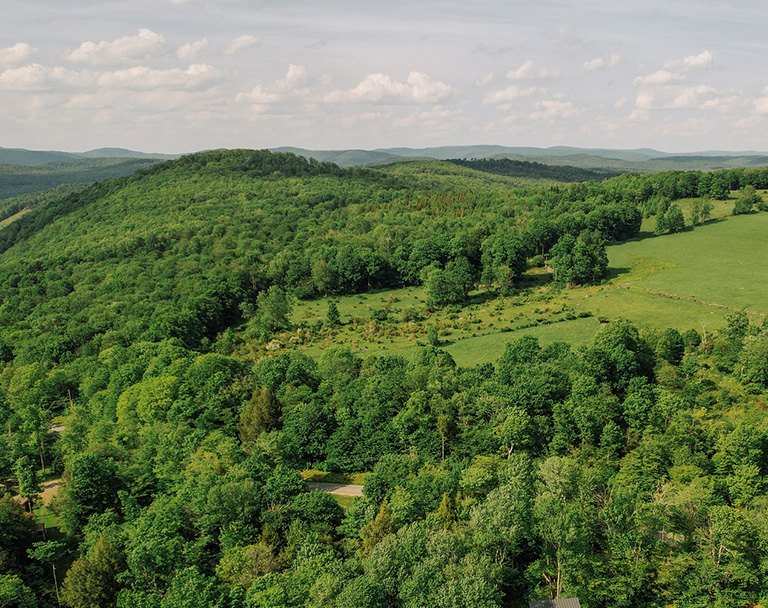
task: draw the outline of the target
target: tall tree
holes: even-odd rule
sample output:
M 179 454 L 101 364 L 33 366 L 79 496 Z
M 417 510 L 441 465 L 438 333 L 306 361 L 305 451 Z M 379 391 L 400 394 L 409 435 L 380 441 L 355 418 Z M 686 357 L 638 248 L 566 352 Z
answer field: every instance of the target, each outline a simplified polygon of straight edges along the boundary
M 238 427 L 238 434 L 244 446 L 251 447 L 262 433 L 277 428 L 279 424 L 282 411 L 282 406 L 268 386 L 254 389 L 254 391 L 251 398 L 241 412 Z

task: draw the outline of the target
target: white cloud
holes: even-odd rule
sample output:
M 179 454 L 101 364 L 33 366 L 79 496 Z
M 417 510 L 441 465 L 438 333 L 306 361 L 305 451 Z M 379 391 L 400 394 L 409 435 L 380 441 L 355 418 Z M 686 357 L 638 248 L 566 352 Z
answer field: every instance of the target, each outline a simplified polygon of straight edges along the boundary
M 59 87 L 87 86 L 94 83 L 96 74 L 89 71 L 74 71 L 61 67 L 51 67 L 38 64 L 31 64 L 20 68 L 7 69 L 0 74 L 0 90 L 13 91 L 44 91 Z
M 583 64 L 583 68 L 587 71 L 593 71 L 603 67 L 605 65 L 605 61 L 602 57 L 598 57 L 594 59 L 589 61 L 588 61 Z
M 19 68 L 5 70 L 0 75 L 0 90 L 15 91 L 43 91 L 55 89 L 87 89 L 92 88 L 115 89 L 156 89 L 162 91 L 174 89 L 205 89 L 222 80 L 225 76 L 212 66 L 201 64 L 192 65 L 186 70 L 179 69 L 157 70 L 142 66 L 113 71 L 96 72 L 90 70 L 74 71 L 60 66 L 52 67 L 32 64 Z
M 257 85 L 250 92 L 240 93 L 236 96 L 236 102 L 244 101 L 259 105 L 274 103 L 289 97 L 307 97 L 311 92 L 311 78 L 307 69 L 303 65 L 289 64 L 286 76 L 267 85 Z
M 288 70 L 284 79 L 281 79 L 275 82 L 274 88 L 277 92 L 286 93 L 294 92 L 298 90 L 304 85 L 308 83 L 310 76 L 308 71 L 303 65 L 289 64 Z
M 607 67 L 614 67 L 620 63 L 620 56 L 617 54 L 610 54 L 607 60 L 602 57 L 596 57 L 596 58 L 586 62 L 583 65 L 584 70 L 589 71 L 593 71 Z
M 726 112 L 743 105 L 741 101 L 742 93 L 737 90 L 718 90 L 708 84 L 695 84 L 687 85 L 692 70 L 707 67 L 713 63 L 714 55 L 709 51 L 704 51 L 696 55 L 692 55 L 680 60 L 669 60 L 664 63 L 664 68 L 643 76 L 637 76 L 633 81 L 638 90 L 635 107 L 640 110 L 714 110 L 720 112 Z
M 695 68 L 702 68 L 711 65 L 714 61 L 714 56 L 712 52 L 708 50 L 705 50 L 697 55 L 692 55 L 687 57 L 682 60 L 670 60 L 664 63 L 664 67 L 668 69 L 677 70 L 687 70 Z
M 534 107 L 535 109 L 529 117 L 533 120 L 549 120 L 563 118 L 572 118 L 584 112 L 584 108 L 575 108 L 571 102 L 562 101 L 555 99 L 550 100 L 542 100 L 537 102 Z
M 637 108 L 647 110 L 655 109 L 676 110 L 712 110 L 720 112 L 729 111 L 740 105 L 742 95 L 740 91 L 728 90 L 720 91 L 709 85 L 700 84 L 692 86 L 672 85 L 644 88 L 639 91 L 636 100 Z
M 684 79 L 682 75 L 666 70 L 658 70 L 646 76 L 638 76 L 634 79 L 634 83 L 636 86 L 649 85 L 664 85 L 681 81 Z
M 142 66 L 110 72 L 105 72 L 100 75 L 97 81 L 98 87 L 137 89 L 196 89 L 207 88 L 222 79 L 222 74 L 214 67 L 204 64 L 195 64 L 184 70 L 177 68 L 165 70 L 157 70 Z
M 411 71 L 405 83 L 394 80 L 389 76 L 381 73 L 369 74 L 363 81 L 353 88 L 346 91 L 333 91 L 324 98 L 328 102 L 374 102 L 397 103 L 403 102 L 434 103 L 440 102 L 454 93 L 455 89 L 446 83 L 432 80 L 429 76 L 423 73 Z
M 544 92 L 544 90 L 536 87 L 531 87 L 524 89 L 522 89 L 516 85 L 511 85 L 511 86 L 503 90 L 496 91 L 488 94 L 483 98 L 483 103 L 487 105 L 493 105 L 506 104 L 514 100 L 531 95 L 537 92 Z
M 184 44 L 177 49 L 176 55 L 179 60 L 186 62 L 190 62 L 194 61 L 202 50 L 208 48 L 209 44 L 207 38 L 202 39 L 194 42 Z
M 753 106 L 756 113 L 763 114 L 768 114 L 768 85 L 763 90 L 763 95 L 754 100 Z
M 74 62 L 96 65 L 119 65 L 145 61 L 159 57 L 169 52 L 170 46 L 164 37 L 146 28 L 140 28 L 136 36 L 128 36 L 119 38 L 112 42 L 102 41 L 98 43 L 90 41 L 84 42 L 77 48 L 65 54 L 65 58 Z
M 260 39 L 254 36 L 246 34 L 233 39 L 224 46 L 220 52 L 224 55 L 229 55 L 246 50 L 260 47 L 261 43 Z
M 475 85 L 478 87 L 482 87 L 488 84 L 493 81 L 495 77 L 493 73 L 490 73 L 476 80 Z
M 630 100 L 625 96 L 617 100 L 614 104 L 614 108 L 617 109 L 621 109 Z
M 531 79 L 541 79 L 557 77 L 558 73 L 545 66 L 535 64 L 532 60 L 528 60 L 515 70 L 509 71 L 506 75 L 507 78 L 512 80 Z
M 20 42 L 8 48 L 0 49 L 0 65 L 10 67 L 18 66 L 27 62 L 38 51 L 26 42 Z
M 410 94 L 416 102 L 423 103 L 436 102 L 444 100 L 454 92 L 453 88 L 446 84 L 438 81 L 431 80 L 430 77 L 422 73 L 413 71 L 408 76 L 407 83 L 411 89 Z
M 687 109 L 698 108 L 701 106 L 700 99 L 703 96 L 711 96 L 717 93 L 715 89 L 706 85 L 699 85 L 691 87 L 681 87 L 677 89 L 674 98 L 670 101 L 666 103 L 663 107 L 669 109 L 678 109 L 683 108 Z

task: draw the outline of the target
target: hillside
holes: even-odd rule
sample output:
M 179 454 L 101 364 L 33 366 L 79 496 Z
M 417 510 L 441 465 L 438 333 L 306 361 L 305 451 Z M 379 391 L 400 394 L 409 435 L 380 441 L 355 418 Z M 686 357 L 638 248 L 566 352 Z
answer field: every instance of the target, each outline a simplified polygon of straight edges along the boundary
M 92 159 L 61 160 L 27 165 L 0 163 L 0 200 L 51 189 L 64 184 L 78 184 L 91 183 L 111 178 L 128 175 L 139 169 L 147 167 L 159 161 L 155 159 L 92 158 Z
M 90 606 L 218 606 L 231 608 L 464 606 L 517 608 L 561 592 L 589 608 L 686 605 L 747 606 L 768 597 L 768 580 L 761 562 L 768 535 L 764 480 L 768 474 L 768 335 L 762 327 L 762 307 L 751 316 L 740 309 L 759 301 L 768 168 L 628 175 L 577 183 L 501 175 L 443 161 L 398 162 L 379 169 L 348 167 L 265 150 L 220 150 L 171 159 L 46 200 L 0 230 L 0 518 L 0 604 L 50 606 Z M 339 499 L 307 488 L 304 479 L 363 480 L 363 497 Z M 36 517 L 50 528 L 45 542 L 17 499 L 29 499 Z M 709 295 L 717 306 L 700 303 L 715 275 L 724 282 Z M 54 499 L 41 499 L 43 481 L 61 485 Z M 752 264 L 726 276 L 714 264 Z M 731 295 L 730 280 L 754 289 Z M 710 323 L 697 323 L 703 306 Z
M 138 159 L 168 160 L 180 156 L 178 155 L 158 154 L 135 151 L 119 148 L 102 148 L 80 153 L 76 153 L 57 151 L 41 151 L 18 148 L 6 148 L 0 147 L 0 163 L 19 165 L 32 166 L 50 163 L 75 161 L 85 159 L 103 159 L 107 158 L 120 159 Z

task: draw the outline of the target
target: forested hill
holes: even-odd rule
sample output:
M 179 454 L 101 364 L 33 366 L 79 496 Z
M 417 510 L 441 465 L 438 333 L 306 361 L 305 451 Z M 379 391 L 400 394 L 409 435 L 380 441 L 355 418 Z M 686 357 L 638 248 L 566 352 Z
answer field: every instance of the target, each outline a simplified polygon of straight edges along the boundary
M 130 339 L 176 337 L 195 347 L 241 319 L 243 310 L 253 306 L 259 293 L 273 287 L 304 297 L 421 283 L 423 270 L 431 265 L 457 273 L 465 290 L 485 272 L 489 278 L 502 265 L 515 276 L 525 270 L 527 257 L 547 252 L 562 234 L 600 228 L 607 239 L 626 238 L 638 231 L 640 215 L 636 207 L 613 196 L 610 201 L 591 199 L 589 188 L 561 194 L 541 186 L 518 187 L 506 177 L 488 181 L 484 174 L 437 163 L 423 174 L 348 168 L 265 151 L 223 151 L 198 154 L 154 165 L 131 176 L 103 182 L 32 211 L 0 231 L 0 291 L 6 304 L 0 311 L 0 319 L 25 359 L 57 359 L 108 333 L 129 331 Z M 78 311 L 66 322 L 70 329 L 48 333 L 42 319 L 52 311 Z M 527 223 L 549 217 L 553 221 L 520 231 Z
M 0 163 L 0 200 L 53 188 L 62 184 L 92 183 L 110 178 L 129 175 L 139 169 L 149 166 L 158 161 L 153 159 L 98 158 L 100 159 L 79 159 L 50 162 L 29 166 L 28 165 Z
M 579 346 L 511 334 L 500 359 L 463 369 L 442 346 L 434 318 L 474 327 L 476 302 L 487 304 L 494 321 L 528 303 L 543 320 L 552 293 L 579 286 L 605 279 L 606 244 L 638 236 L 643 216 L 655 215 L 659 235 L 686 227 L 677 199 L 701 197 L 700 214 L 738 188 L 741 213 L 761 208 L 768 169 L 666 173 L 569 184 L 496 175 L 445 162 L 401 163 L 381 170 L 348 168 L 265 151 L 233 150 L 190 155 L 90 186 L 30 211 L 0 231 L 0 606 L 294 608 L 525 607 L 528 600 L 579 596 L 583 608 L 755 605 L 767 597 L 768 506 L 764 493 L 768 464 L 768 331 L 752 325 L 746 313 L 734 311 L 721 333 L 680 327 L 647 333 L 620 319 L 590 319 L 597 334 Z M 428 340 L 407 359 L 391 351 L 364 357 L 340 340 L 352 330 L 379 344 L 400 332 Z M 341 475 L 364 474 L 364 497 L 343 503 L 303 483 L 317 469 Z M 395 320 L 382 305 L 397 301 L 390 287 L 419 293 Z M 379 307 L 342 320 L 335 303 L 344 295 L 362 310 L 375 297 Z M 27 500 L 51 534 L 44 541 L 22 506 Z M 308 299 L 328 306 L 324 321 L 309 321 Z M 42 509 L 43 481 L 62 485 Z
M 523 177 L 547 179 L 563 182 L 581 182 L 593 180 L 601 180 L 616 176 L 621 173 L 606 170 L 600 171 L 561 165 L 547 165 L 536 162 L 515 160 L 506 158 L 500 159 L 452 159 L 448 162 L 481 171 L 514 177 Z

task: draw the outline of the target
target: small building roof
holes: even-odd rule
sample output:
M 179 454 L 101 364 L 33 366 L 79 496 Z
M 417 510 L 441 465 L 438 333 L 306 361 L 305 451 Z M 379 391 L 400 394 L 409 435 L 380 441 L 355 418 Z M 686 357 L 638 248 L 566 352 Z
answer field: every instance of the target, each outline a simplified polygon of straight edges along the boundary
M 579 598 L 559 598 L 561 599 L 543 600 L 529 601 L 529 608 L 581 608 Z

